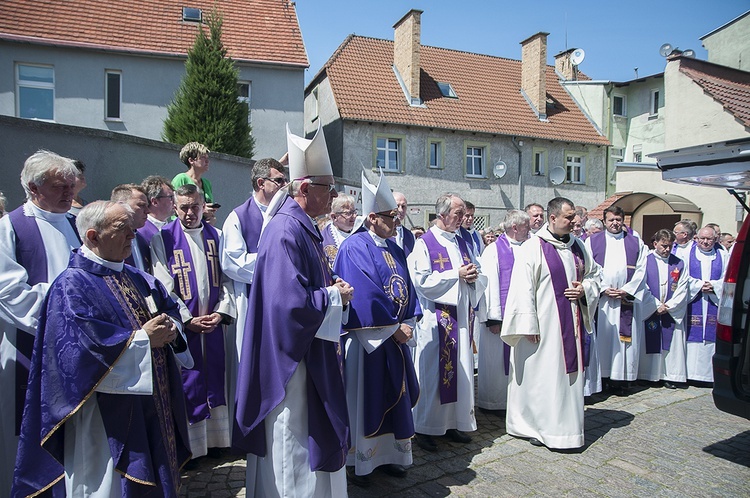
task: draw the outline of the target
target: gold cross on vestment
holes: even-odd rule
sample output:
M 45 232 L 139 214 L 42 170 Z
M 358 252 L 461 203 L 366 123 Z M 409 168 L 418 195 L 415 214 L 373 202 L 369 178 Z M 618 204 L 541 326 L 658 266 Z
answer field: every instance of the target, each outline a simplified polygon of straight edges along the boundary
M 212 282 L 212 287 L 219 287 L 219 283 L 220 281 L 219 276 L 220 272 L 220 268 L 217 249 L 215 240 L 210 239 L 206 241 L 207 243 L 207 251 L 206 253 L 207 261 L 211 268 Z
M 173 251 L 175 263 L 170 268 L 173 274 L 177 277 L 178 281 L 180 296 L 183 300 L 190 300 L 192 297 L 191 289 L 189 283 L 188 276 L 189 272 L 193 271 L 190 264 L 185 259 L 183 250 L 179 249 Z
M 433 263 L 437 263 L 440 265 L 440 269 L 442 272 L 445 268 L 445 264 L 446 262 L 450 262 L 450 258 L 443 257 L 442 253 L 438 252 L 438 258 L 432 261 Z

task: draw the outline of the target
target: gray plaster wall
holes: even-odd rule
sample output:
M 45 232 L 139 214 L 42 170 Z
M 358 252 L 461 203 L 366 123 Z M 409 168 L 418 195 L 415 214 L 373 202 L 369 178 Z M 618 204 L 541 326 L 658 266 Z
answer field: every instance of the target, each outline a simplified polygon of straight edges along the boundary
M 522 208 L 529 203 L 537 202 L 543 205 L 556 196 L 568 197 L 577 204 L 592 208 L 604 200 L 605 192 L 607 148 L 587 145 L 517 137 L 522 141 L 520 160 L 521 180 L 519 184 L 519 155 L 509 136 L 486 134 L 345 121 L 343 125 L 343 162 L 341 166 L 343 179 L 352 183 L 358 182 L 362 163 L 368 167 L 373 165 L 374 135 L 387 133 L 404 137 L 402 173 L 387 173 L 390 188 L 406 193 L 410 208 L 419 208 L 419 213 L 410 213 L 409 219 L 412 225 L 427 225 L 429 216 L 434 210 L 435 199 L 443 192 L 455 192 L 476 205 L 478 216 L 489 215 L 489 226 L 498 226 L 508 210 Z M 533 148 L 545 148 L 548 154 L 547 172 L 554 166 L 565 166 L 565 152 L 578 152 L 586 155 L 586 185 L 568 184 L 552 185 L 547 175 L 532 176 Z M 478 179 L 465 177 L 465 141 L 489 143 L 489 153 L 486 159 L 486 178 Z M 445 140 L 445 168 L 440 170 L 428 168 L 427 149 L 428 138 Z M 507 174 L 499 180 L 493 176 L 492 167 L 499 158 L 507 164 Z
M 4 158 L 0 164 L 0 189 L 8 199 L 6 209 L 11 210 L 24 202 L 25 196 L 20 183 L 20 173 L 26 158 L 39 149 L 46 149 L 68 157 L 82 160 L 86 165 L 87 188 L 80 195 L 87 201 L 109 198 L 112 187 L 122 183 L 140 183 L 147 175 L 158 174 L 170 179 L 187 169 L 179 160 L 179 146 L 162 142 L 106 131 L 0 116 L 0 157 Z M 210 170 L 203 176 L 211 181 L 215 198 L 222 206 L 217 215 L 221 223 L 232 209 L 246 200 L 252 190 L 250 175 L 252 161 L 234 156 L 210 153 Z
M 117 132 L 161 141 L 164 120 L 167 115 L 167 106 L 171 101 L 184 75 L 185 58 L 148 57 L 139 55 L 18 43 L 0 42 L 0 115 L 16 116 L 15 87 L 15 63 L 53 65 L 55 81 L 55 122 L 64 124 Z M 286 152 L 285 125 L 288 121 L 291 127 L 301 130 L 303 119 L 304 68 L 254 64 L 237 64 L 241 80 L 251 82 L 251 122 L 256 143 L 255 157 L 280 157 Z M 122 96 L 121 121 L 104 120 L 105 70 L 122 71 Z

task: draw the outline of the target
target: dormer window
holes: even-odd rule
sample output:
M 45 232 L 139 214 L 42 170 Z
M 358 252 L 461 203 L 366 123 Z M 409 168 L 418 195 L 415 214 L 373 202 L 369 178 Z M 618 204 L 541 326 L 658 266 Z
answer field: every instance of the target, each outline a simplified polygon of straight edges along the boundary
M 197 8 L 183 7 L 182 10 L 182 20 L 185 22 L 191 22 L 202 23 L 202 10 Z
M 438 87 L 442 95 L 442 96 L 450 98 L 458 98 L 455 92 L 450 83 L 444 82 L 437 82 Z

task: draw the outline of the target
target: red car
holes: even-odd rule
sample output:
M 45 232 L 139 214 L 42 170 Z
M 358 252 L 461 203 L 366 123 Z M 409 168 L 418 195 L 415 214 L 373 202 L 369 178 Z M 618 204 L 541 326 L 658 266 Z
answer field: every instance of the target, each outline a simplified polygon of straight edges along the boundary
M 746 216 L 735 242 L 727 268 L 718 313 L 718 322 L 715 353 L 713 360 L 714 381 L 713 396 L 716 407 L 721 410 L 750 420 L 750 321 L 748 317 L 750 296 L 750 216 Z M 744 191 L 750 190 L 750 138 L 679 149 L 650 155 L 656 158 L 664 180 L 688 184 L 725 188 L 739 200 L 746 212 L 750 214 L 750 209 L 745 201 Z

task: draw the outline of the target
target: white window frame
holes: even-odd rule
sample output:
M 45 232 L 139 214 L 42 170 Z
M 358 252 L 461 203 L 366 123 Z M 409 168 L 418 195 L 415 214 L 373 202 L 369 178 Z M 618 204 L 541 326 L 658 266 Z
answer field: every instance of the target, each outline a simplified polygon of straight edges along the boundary
M 632 150 L 633 155 L 632 155 L 634 163 L 638 163 L 642 162 L 642 144 L 636 144 L 638 145 L 633 145 L 633 152 Z
M 467 178 L 486 178 L 487 166 L 490 160 L 488 152 L 489 150 L 489 143 L 466 141 L 464 144 L 464 173 Z M 472 171 L 469 173 L 469 162 L 471 162 L 472 167 Z M 477 163 L 478 161 L 478 171 L 477 173 Z
M 627 117 L 627 95 L 615 94 L 612 101 L 612 112 L 614 116 Z M 622 105 L 621 113 L 617 113 L 615 110 L 615 99 L 621 99 Z
M 610 154 L 610 157 L 621 161 L 624 159 L 625 155 L 625 148 L 619 147 L 612 147 Z
M 545 175 L 547 168 L 547 162 L 548 154 L 546 148 L 538 148 L 534 147 L 532 155 L 532 176 L 541 176 Z
M 122 70 L 105 70 L 105 90 L 104 113 L 105 121 L 109 121 L 122 122 Z M 117 104 L 118 116 L 109 116 L 110 98 L 109 89 L 110 91 L 109 78 L 110 75 L 117 75 L 119 85 L 117 99 L 118 99 Z
M 586 184 L 586 154 L 579 152 L 565 152 L 566 176 L 565 183 L 578 184 Z
M 444 140 L 436 139 L 428 139 L 427 150 L 427 163 L 429 169 L 444 169 L 445 159 L 444 161 L 445 151 L 445 144 Z M 435 163 L 433 163 L 433 156 L 432 152 L 433 146 L 437 147 L 435 158 Z
M 313 121 L 319 117 L 319 87 L 316 86 L 311 93 L 313 101 L 312 118 Z
M 390 172 L 399 173 L 404 171 L 404 161 L 403 163 L 404 154 L 403 145 L 406 137 L 398 135 L 394 135 L 376 134 L 373 139 L 374 143 L 373 152 L 373 167 L 375 171 L 381 168 L 385 172 Z M 390 152 L 396 152 L 396 157 L 395 162 L 390 159 Z M 383 158 L 379 163 L 379 158 L 381 151 L 383 154 Z M 382 145 L 378 142 L 384 141 Z
M 54 122 L 55 118 L 55 77 L 54 66 L 50 65 L 20 62 L 15 64 L 16 116 L 25 119 L 34 119 L 44 121 Z M 48 118 L 29 117 L 21 115 L 21 88 L 29 88 L 46 90 L 50 90 L 52 94 L 52 116 Z M 38 67 L 52 70 L 52 82 L 38 82 L 25 80 L 21 80 L 20 75 L 20 67 Z
M 660 89 L 653 89 L 650 91 L 649 108 L 649 117 L 654 117 L 658 116 L 660 100 L 661 98 L 661 93 Z

